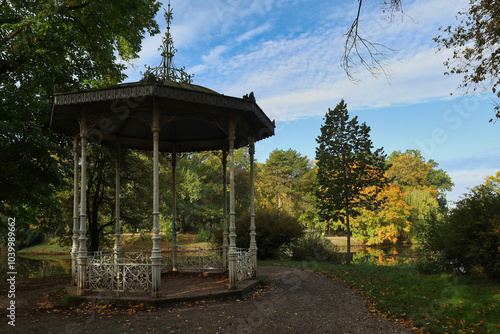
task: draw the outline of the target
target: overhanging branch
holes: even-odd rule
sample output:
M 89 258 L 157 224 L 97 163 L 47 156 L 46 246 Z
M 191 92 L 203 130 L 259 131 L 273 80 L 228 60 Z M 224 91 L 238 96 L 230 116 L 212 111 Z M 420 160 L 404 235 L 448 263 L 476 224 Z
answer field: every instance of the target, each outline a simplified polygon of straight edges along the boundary
M 341 58 L 340 62 L 350 80 L 356 83 L 360 81 L 356 77 L 358 70 L 358 63 L 361 63 L 365 69 L 375 77 L 378 77 L 381 72 L 386 78 L 390 80 L 390 74 L 384 62 L 390 57 L 396 55 L 396 50 L 379 43 L 372 42 L 362 37 L 359 32 L 359 22 L 361 14 L 361 9 L 363 5 L 363 0 L 359 0 L 357 14 L 348 32 L 344 35 L 346 39 L 344 47 L 344 52 Z M 394 17 L 394 13 L 398 11 L 403 13 L 401 0 L 391 0 L 388 8 L 382 8 L 384 13 L 389 12 L 389 21 L 393 21 Z

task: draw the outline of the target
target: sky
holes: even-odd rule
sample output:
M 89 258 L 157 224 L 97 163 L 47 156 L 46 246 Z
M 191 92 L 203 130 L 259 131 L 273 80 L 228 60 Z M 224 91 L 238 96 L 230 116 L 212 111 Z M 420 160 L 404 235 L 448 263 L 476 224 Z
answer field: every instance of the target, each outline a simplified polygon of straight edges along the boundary
M 375 148 L 383 147 L 387 156 L 396 150 L 419 149 L 427 160 L 432 159 L 449 174 L 456 187 L 446 196 L 449 202 L 457 201 L 469 189 L 484 182 L 484 178 L 500 170 L 499 122 L 488 122 L 494 115 L 494 96 L 486 92 L 469 96 L 458 89 L 461 79 L 457 76 L 445 76 L 446 67 L 442 64 L 452 53 L 448 50 L 438 50 L 433 38 L 440 34 L 439 28 L 456 24 L 456 14 L 467 8 L 468 0 L 402 0 L 404 15 L 397 14 L 391 22 L 379 7 L 381 0 L 364 1 L 360 19 L 360 34 L 371 41 L 383 44 L 397 51 L 385 61 L 388 76 L 374 77 L 362 68 L 356 74 L 357 82 L 350 81 L 340 64 L 344 49 L 345 35 L 356 16 L 358 0 L 171 0 L 173 15 L 171 31 L 177 52 L 173 60 L 177 67 L 185 67 L 187 73 L 194 73 L 193 83 L 209 88 L 225 95 L 240 97 L 253 91 L 259 105 L 269 118 L 276 121 L 276 136 L 256 143 L 256 160 L 263 163 L 274 149 L 293 149 L 314 161 L 316 142 L 326 113 L 344 99 L 351 116 L 371 127 L 370 135 Z M 159 48 L 166 28 L 163 10 L 156 16 L 163 33 L 145 39 L 139 58 L 128 64 L 126 83 L 140 80 L 146 66 L 159 66 L 161 59 Z

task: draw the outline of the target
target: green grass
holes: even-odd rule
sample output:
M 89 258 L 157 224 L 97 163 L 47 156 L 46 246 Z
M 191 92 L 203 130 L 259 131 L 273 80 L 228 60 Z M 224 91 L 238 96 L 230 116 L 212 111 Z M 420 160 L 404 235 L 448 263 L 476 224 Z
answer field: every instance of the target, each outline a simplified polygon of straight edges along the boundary
M 39 256 L 54 255 L 69 255 L 71 251 L 71 246 L 63 246 L 55 244 L 57 240 L 45 240 L 41 243 L 21 250 L 17 253 L 26 257 L 35 258 L 38 254 Z M 126 251 L 142 251 L 151 249 L 152 245 L 151 236 L 147 235 L 142 238 L 139 234 L 134 235 L 122 235 L 121 240 L 122 248 Z M 208 242 L 195 242 L 196 234 L 188 233 L 178 233 L 178 242 L 179 246 L 190 247 L 206 247 L 208 248 L 214 246 Z M 171 246 L 171 241 L 164 240 L 162 239 L 160 244 L 162 248 L 167 248 Z M 161 238 L 166 238 L 163 234 Z M 108 248 L 112 248 L 112 246 L 108 246 Z
M 71 246 L 62 246 L 54 244 L 50 244 L 48 239 L 43 241 L 43 242 L 37 245 L 23 249 L 18 252 L 18 254 L 24 255 L 33 254 L 63 254 L 68 255 L 71 251 Z
M 389 318 L 409 322 L 422 333 L 500 333 L 500 286 L 491 282 L 477 278 L 447 274 L 422 275 L 413 266 L 380 266 L 364 264 L 340 265 L 321 263 L 294 262 L 290 261 L 262 261 L 259 265 L 284 265 L 310 269 L 341 281 L 355 291 L 361 294 L 371 308 L 376 310 Z

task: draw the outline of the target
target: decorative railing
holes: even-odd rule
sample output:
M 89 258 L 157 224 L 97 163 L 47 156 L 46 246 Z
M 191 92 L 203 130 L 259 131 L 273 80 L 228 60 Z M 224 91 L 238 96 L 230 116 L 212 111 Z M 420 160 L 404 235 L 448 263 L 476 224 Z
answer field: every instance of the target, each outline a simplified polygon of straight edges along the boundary
M 114 258 L 114 254 L 110 252 L 97 251 L 95 252 L 89 252 L 88 255 L 87 259 L 87 263 L 96 264 L 106 264 L 113 263 Z
M 175 267 L 176 270 L 180 272 L 187 271 L 194 271 L 198 272 L 211 271 L 224 271 L 223 256 L 222 248 L 213 249 L 205 248 L 198 248 L 188 249 L 178 248 L 175 253 L 175 265 L 173 262 L 173 254 L 172 250 L 168 250 L 162 251 L 162 269 L 171 270 Z
M 122 291 L 145 292 L 150 291 L 152 280 L 151 264 L 145 263 L 140 264 L 132 263 L 123 264 L 103 263 L 87 263 L 87 289 L 95 291 L 109 290 L 112 291 Z
M 146 292 L 151 290 L 152 282 L 152 267 L 150 251 L 122 252 L 117 256 L 111 251 L 90 252 L 86 259 L 86 289 L 93 291 L 101 291 L 105 290 L 118 292 L 123 291 Z M 174 269 L 180 272 L 191 272 L 224 271 L 223 248 L 196 248 L 190 249 L 178 248 L 175 253 L 170 249 L 161 251 L 162 258 L 161 267 L 161 272 L 168 272 Z M 252 268 L 251 254 L 244 250 L 238 249 L 238 280 L 243 280 L 252 276 Z
M 254 272 L 253 263 L 253 254 L 250 250 L 245 252 L 239 252 L 238 256 L 236 260 L 236 280 L 238 281 L 242 281 L 247 279 L 252 278 Z

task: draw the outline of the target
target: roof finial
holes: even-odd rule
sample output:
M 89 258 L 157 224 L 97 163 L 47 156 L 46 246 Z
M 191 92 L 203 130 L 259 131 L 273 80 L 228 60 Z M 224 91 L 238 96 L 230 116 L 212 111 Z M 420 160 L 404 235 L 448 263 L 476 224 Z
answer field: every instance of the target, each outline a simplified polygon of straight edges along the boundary
M 171 9 L 170 0 L 169 1 L 168 6 L 168 10 L 165 10 L 164 16 L 167 23 L 167 30 L 162 40 L 162 44 L 158 50 L 161 51 L 162 60 L 160 66 L 153 68 L 148 67 L 148 69 L 145 74 L 146 81 L 152 74 L 156 79 L 164 82 L 167 81 L 181 82 L 191 84 L 194 74 L 187 74 L 184 67 L 178 69 L 173 62 L 173 58 L 178 50 L 175 49 L 172 36 L 170 32 L 170 26 L 173 16 L 173 10 Z

